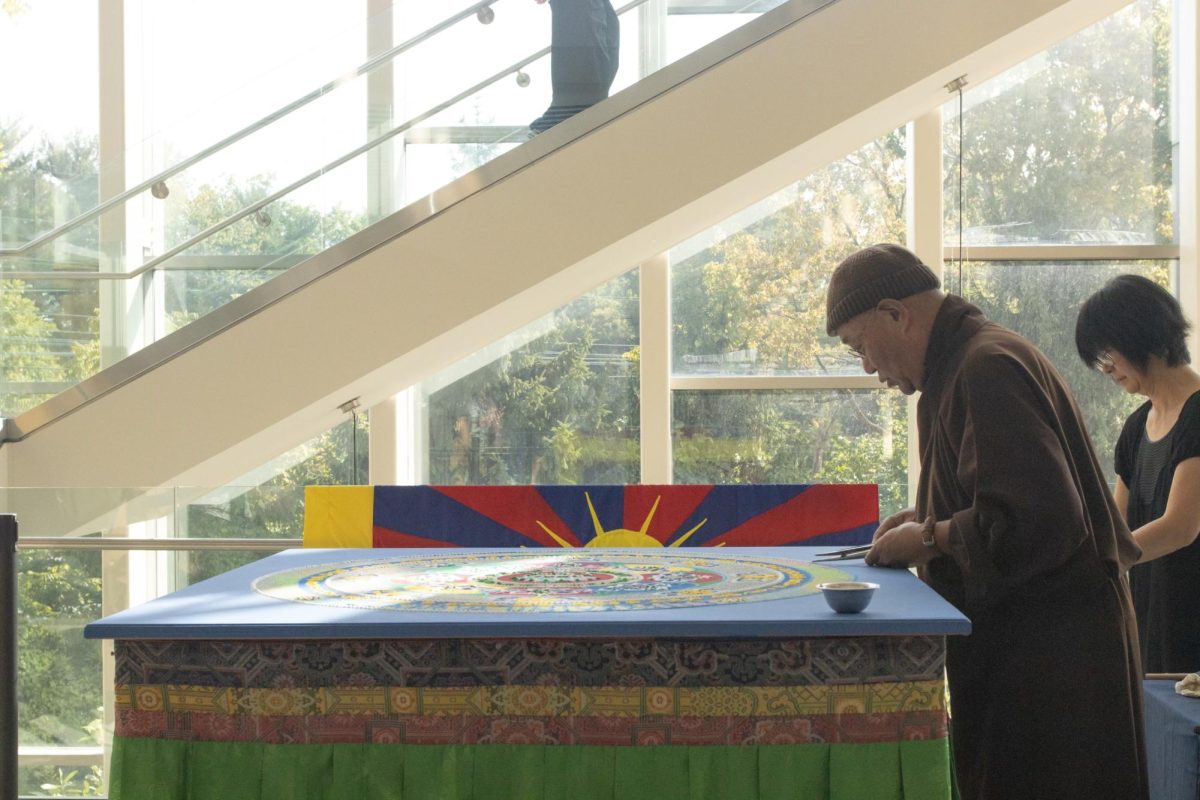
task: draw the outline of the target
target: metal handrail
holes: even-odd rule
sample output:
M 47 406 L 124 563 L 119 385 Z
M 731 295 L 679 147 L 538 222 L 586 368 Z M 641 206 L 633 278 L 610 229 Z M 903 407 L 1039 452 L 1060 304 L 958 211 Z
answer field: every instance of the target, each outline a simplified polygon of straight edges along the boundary
M 156 183 L 163 181 L 318 99 L 346 82 L 346 76 L 342 76 L 285 105 L 190 157 L 97 205 L 87 211 L 40 236 L 16 248 L 0 250 L 0 257 L 19 255 L 56 239 L 114 207 L 152 187 Z M 358 78 L 458 22 L 493 4 L 499 0 L 481 0 L 404 42 L 385 51 L 363 63 L 351 73 L 351 78 Z
M 220 222 L 214 224 L 185 241 L 126 274 L 130 278 L 137 277 L 265 207 L 364 153 L 408 130 L 417 124 L 435 115 L 549 53 L 551 48 L 546 47 L 485 79 L 445 101 L 395 127 L 338 158 L 324 165 L 286 186 L 246 207 Z M 629 7 L 643 4 L 649 0 L 633 0 Z
M 301 538 L 175 538 L 111 537 L 99 536 L 95 537 L 21 537 L 15 546 L 19 550 L 80 550 L 84 551 L 113 550 L 206 551 L 215 550 L 279 551 L 304 546 Z
M 970 245 L 960 248 L 956 245 L 946 245 L 942 250 L 945 261 L 956 261 L 961 253 L 964 260 L 1014 262 L 1176 260 L 1180 258 L 1180 246 L 1176 244 L 1047 244 L 997 245 Z M 265 256 L 254 254 L 239 256 L 192 256 L 187 263 L 161 267 L 163 271 L 224 270 L 283 270 L 312 255 L 292 252 Z M 100 281 L 129 279 L 135 273 L 64 271 L 0 271 L 0 279 L 35 280 L 39 279 Z M 242 259 L 235 263 L 215 266 L 204 258 Z M 285 267 L 279 266 L 279 262 L 289 258 L 294 260 Z M 492 126 L 509 132 L 513 126 Z
M 150 271 L 177 255 L 251 215 L 342 165 L 478 92 L 550 53 L 551 48 L 547 46 L 515 62 L 441 103 L 410 119 L 313 171 L 271 194 L 249 205 L 223 220 L 214 224 L 133 270 L 126 272 L 104 272 L 106 278 L 132 279 Z M 619 15 L 645 4 L 650 0 L 633 0 L 616 11 Z M 0 278 L 19 278 L 18 274 L 0 272 Z M 47 273 L 44 277 L 39 273 L 38 277 L 62 278 L 60 273 Z M 70 273 L 72 277 L 91 273 Z M 0 251 L 0 257 L 10 251 Z
M 250 318 L 310 284 L 454 207 L 460 202 L 516 174 L 561 149 L 739 53 L 838 2 L 834 0 L 786 0 L 780 6 L 720 38 L 720 44 L 713 43 L 683 57 L 645 77 L 603 102 L 565 121 L 518 148 L 497 157 L 384 219 L 358 232 L 215 309 L 195 321 L 155 341 L 17 417 L 4 419 L 0 434 L 0 444 L 17 441 L 199 345 L 244 320 Z

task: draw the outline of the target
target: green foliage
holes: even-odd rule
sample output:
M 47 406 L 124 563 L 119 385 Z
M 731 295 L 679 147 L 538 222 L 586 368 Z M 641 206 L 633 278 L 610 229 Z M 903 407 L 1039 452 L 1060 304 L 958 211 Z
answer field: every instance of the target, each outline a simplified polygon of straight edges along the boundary
M 1123 11 L 1054 46 L 1023 65 L 1024 81 L 1002 90 L 1003 78 L 975 91 L 985 98 L 971 105 L 964 116 L 963 189 L 964 238 L 968 242 L 1168 242 L 1172 240 L 1170 108 L 1170 3 L 1165 0 L 1140 0 Z M 957 168 L 950 162 L 946 171 L 947 238 L 957 237 Z M 957 157 L 957 114 L 947 115 L 945 137 L 951 155 Z
M 74 797 L 102 797 L 103 780 L 101 767 L 93 765 L 83 772 L 80 768 L 65 769 L 61 767 L 42 766 L 21 768 L 18 773 L 18 792 L 21 796 Z
M 74 348 L 86 345 L 98 301 L 95 284 L 49 278 L 36 281 L 0 280 L 0 354 L 0 413 L 13 414 L 27 410 L 48 398 L 78 373 L 74 359 Z M 62 142 L 34 141 L 17 121 L 0 122 L 0 239 L 6 247 L 22 244 L 96 203 L 95 140 L 78 136 Z M 7 269 L 43 270 L 51 277 L 55 269 L 96 269 L 96 227 L 84 224 L 54 244 L 35 249 L 26 256 L 4 259 Z
M 82 775 L 78 769 L 66 771 L 59 767 L 55 771 L 54 778 L 40 784 L 40 789 L 56 797 L 78 796 L 83 797 L 97 797 L 101 795 L 102 782 L 100 768 L 92 765 L 88 773 Z
M 638 481 L 637 445 L 638 429 L 638 360 L 636 350 L 638 315 L 637 272 L 632 270 L 554 313 L 550 332 L 511 351 L 429 397 L 430 481 L 443 484 L 580 483 L 633 483 Z
M 369 432 L 365 419 L 359 419 L 356 427 L 352 420 L 342 423 L 292 451 L 288 457 L 295 463 L 280 472 L 268 481 L 222 502 L 197 502 L 187 505 L 184 522 L 187 536 L 194 538 L 301 538 L 303 531 L 303 495 L 305 485 L 345 485 L 366 483 L 368 472 L 367 440 Z M 180 559 L 184 579 L 189 584 L 263 557 L 262 552 L 226 551 L 199 551 Z
M 49 381 L 62 379 L 65 367 L 44 345 L 56 330 L 54 324 L 43 316 L 35 300 L 27 295 L 27 282 L 16 280 L 0 280 L 0 330 L 4 331 L 4 347 L 0 354 L 0 368 L 6 381 Z
M 101 369 L 100 358 L 100 348 L 99 327 L 100 315 L 98 307 L 86 319 L 86 335 L 82 338 L 70 342 L 71 358 L 67 365 L 67 378 L 72 381 L 79 382 L 97 373 Z
M 101 615 L 100 557 L 99 553 L 24 551 L 18 553 L 18 681 L 19 738 L 20 742 L 73 745 L 94 742 L 100 692 L 100 644 L 82 639 L 82 626 Z
M 365 226 L 366 219 L 339 208 L 323 211 L 280 199 L 204 239 L 181 255 L 222 257 L 221 267 L 166 272 L 168 330 L 178 329 L 286 270 L 299 256 L 315 254 L 345 239 Z M 220 184 L 207 184 L 193 190 L 182 180 L 172 187 L 172 196 L 181 195 L 184 199 L 168 206 L 167 245 L 174 247 L 266 198 L 276 189 L 271 176 L 258 176 L 239 182 L 229 178 Z
M 880 504 L 885 514 L 906 505 L 907 423 L 905 399 L 896 393 L 883 391 L 835 390 L 827 391 L 675 392 L 675 480 L 679 483 L 880 483 Z
M 10 244 L 22 244 L 96 204 L 98 194 L 97 167 L 98 150 L 95 138 L 76 135 L 62 141 L 34 140 L 19 120 L 0 120 L 0 208 L 4 209 L 0 222 L 0 238 Z M 97 242 L 96 226 L 84 225 L 65 236 L 62 244 L 40 248 L 32 252 L 25 268 L 63 266 L 67 264 L 75 268 L 95 268 L 94 252 Z
M 904 142 L 901 128 L 803 180 L 790 191 L 794 199 L 782 209 L 672 268 L 672 310 L 674 369 L 688 371 L 683 357 L 756 350 L 758 372 L 826 371 L 825 365 L 846 361 L 841 347 L 824 336 L 824 295 L 831 267 L 856 249 L 880 241 L 903 241 L 905 234 L 904 207 L 905 191 Z
M 226 255 L 281 255 L 293 253 L 313 254 L 341 241 L 362 227 L 362 220 L 350 213 L 336 208 L 326 212 L 284 200 L 278 200 L 209 236 L 196 246 L 191 254 Z M 172 187 L 172 196 L 182 193 L 181 202 L 171 204 L 167 227 L 168 245 L 174 246 L 239 213 L 270 195 L 276 188 L 272 176 L 261 175 L 241 180 L 227 178 L 220 184 L 205 184 L 192 191 L 184 181 Z
M 792 203 L 674 267 L 672 316 L 674 365 L 678 372 L 705 372 L 705 359 L 721 373 L 746 369 L 752 373 L 839 373 L 856 368 L 843 346 L 824 335 L 824 295 L 831 267 L 855 249 L 880 241 L 904 241 L 905 176 L 903 130 L 898 130 L 799 182 L 791 191 Z M 906 489 L 906 413 L 903 399 L 891 393 L 839 390 L 795 392 L 675 392 L 673 398 L 675 481 L 686 483 L 759 483 L 867 482 L 882 484 L 881 506 L 887 510 L 901 507 Z M 720 361 L 727 353 L 753 353 L 749 363 Z
M 1160 262 L 1128 262 L 1116 264 L 1078 263 L 1062 264 L 1012 263 L 968 264 L 965 269 L 970 300 L 980 306 L 990 318 L 1027 336 L 1049 357 L 1069 384 L 1083 413 L 1098 457 L 1111 483 L 1116 482 L 1113 460 L 1116 442 L 1125 418 L 1145 399 L 1127 395 L 1109 379 L 1082 363 L 1077 354 L 1074 343 L 1074 326 L 1079 307 L 1084 299 L 1117 274 L 1138 273 L 1169 287 L 1168 265 Z

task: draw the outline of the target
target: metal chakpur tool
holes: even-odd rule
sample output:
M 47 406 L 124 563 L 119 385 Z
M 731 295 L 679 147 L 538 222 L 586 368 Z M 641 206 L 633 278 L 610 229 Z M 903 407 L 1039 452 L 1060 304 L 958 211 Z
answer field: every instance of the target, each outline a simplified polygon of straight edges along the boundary
M 830 552 L 817 554 L 818 555 L 811 560 L 816 561 L 832 561 L 862 558 L 871 549 L 872 545 L 868 544 Z

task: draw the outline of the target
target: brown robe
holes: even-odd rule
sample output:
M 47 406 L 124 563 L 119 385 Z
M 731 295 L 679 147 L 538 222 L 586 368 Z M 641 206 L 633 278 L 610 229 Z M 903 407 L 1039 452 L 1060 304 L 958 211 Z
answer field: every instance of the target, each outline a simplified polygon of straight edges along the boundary
M 1140 552 L 1116 509 L 1072 394 L 1050 362 L 1028 340 L 992 322 L 960 297 L 948 296 L 936 317 L 925 361 L 925 384 L 917 409 L 922 470 L 917 501 L 918 518 L 950 519 L 950 556 L 933 559 L 922 577 L 972 620 L 970 637 L 949 637 L 947 667 L 956 771 L 964 799 L 1074 798 L 1132 800 L 1148 797 L 1145 759 L 1137 635 L 1124 571 Z

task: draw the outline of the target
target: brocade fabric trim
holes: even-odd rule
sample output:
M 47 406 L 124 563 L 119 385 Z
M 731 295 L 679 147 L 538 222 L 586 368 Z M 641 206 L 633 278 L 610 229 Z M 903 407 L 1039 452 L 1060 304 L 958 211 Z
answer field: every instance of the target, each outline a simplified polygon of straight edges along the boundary
M 436 716 L 382 716 L 358 714 L 285 716 L 228 715 L 199 712 L 173 712 L 118 709 L 116 719 L 116 736 L 196 741 L 257 742 L 272 744 L 315 744 L 348 743 L 414 745 L 479 744 L 604 745 L 642 746 L 671 745 L 773 745 L 819 743 L 875 743 L 939 739 L 948 736 L 946 711 L 916 711 L 868 714 L 856 713 L 762 717 L 726 716 L 569 717 L 440 715 Z
M 117 640 L 115 681 L 118 685 L 153 684 L 254 688 L 318 687 L 457 687 L 506 685 L 703 687 L 708 686 L 799 686 L 941 679 L 945 660 L 944 638 L 939 636 L 901 636 L 732 640 L 618 639 L 474 639 L 269 641 Z
M 780 687 L 598 687 L 512 686 L 436 688 L 426 687 L 309 687 L 269 689 L 162 685 L 116 686 L 116 709 L 160 712 L 198 712 L 229 715 L 285 716 L 362 714 L 404 716 L 531 716 L 554 717 L 761 717 L 830 714 L 874 714 L 945 709 L 943 681 L 891 682 Z

